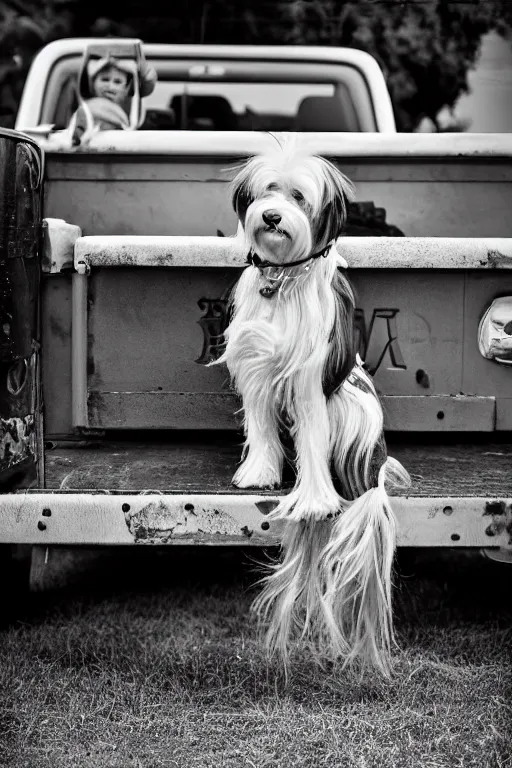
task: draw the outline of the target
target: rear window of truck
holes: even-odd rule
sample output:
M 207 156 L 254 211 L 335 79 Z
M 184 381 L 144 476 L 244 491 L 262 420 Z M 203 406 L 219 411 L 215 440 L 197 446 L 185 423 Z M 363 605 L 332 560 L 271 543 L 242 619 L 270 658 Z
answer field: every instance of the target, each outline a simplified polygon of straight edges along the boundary
M 153 93 L 144 100 L 147 117 L 141 129 L 152 130 L 301 131 L 306 132 L 337 131 L 375 131 L 376 127 L 370 95 L 364 76 L 354 66 L 282 61 L 232 61 L 148 60 L 158 72 L 158 82 Z M 40 123 L 54 123 L 57 129 L 65 128 L 77 106 L 76 85 L 81 57 L 67 57 L 55 64 L 48 80 Z

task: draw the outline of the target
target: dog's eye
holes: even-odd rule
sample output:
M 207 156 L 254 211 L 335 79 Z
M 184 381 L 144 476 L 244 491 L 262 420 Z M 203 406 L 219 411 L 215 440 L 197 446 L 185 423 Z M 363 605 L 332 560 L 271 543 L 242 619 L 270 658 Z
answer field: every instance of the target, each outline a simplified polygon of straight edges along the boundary
M 299 203 L 302 203 L 306 200 L 301 192 L 297 190 L 293 190 L 291 194 L 294 200 Z

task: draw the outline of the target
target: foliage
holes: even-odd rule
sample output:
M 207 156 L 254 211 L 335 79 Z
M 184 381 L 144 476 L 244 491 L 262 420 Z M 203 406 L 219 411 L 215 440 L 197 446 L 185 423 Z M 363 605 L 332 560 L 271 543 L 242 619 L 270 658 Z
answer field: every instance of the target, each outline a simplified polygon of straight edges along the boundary
M 253 0 L 244 4 L 245 10 L 229 27 L 212 27 L 207 39 L 211 42 L 233 42 L 336 45 L 358 48 L 373 54 L 384 70 L 394 106 L 399 130 L 409 131 L 414 129 L 425 116 L 436 122 L 437 115 L 443 107 L 453 107 L 461 94 L 467 91 L 467 72 L 476 64 L 482 36 L 493 28 L 500 28 L 508 8 L 508 17 L 512 20 L 512 7 L 508 7 L 508 0 L 475 0 L 467 2 L 440 0 L 416 0 L 400 1 L 352 0 Z M 236 0 L 223 0 L 220 4 L 213 0 L 209 5 L 230 6 L 229 19 L 236 19 Z
M 110 0 L 21 0 L 0 0 L 0 48 L 5 52 L 9 48 L 3 43 L 6 29 L 22 34 L 21 16 L 34 22 L 42 43 L 69 34 L 92 35 L 136 35 L 150 42 L 168 42 L 336 45 L 354 47 L 367 51 L 378 60 L 385 73 L 393 102 L 399 130 L 412 131 L 424 116 L 436 123 L 437 114 L 445 107 L 452 108 L 460 95 L 467 91 L 467 74 L 477 61 L 482 36 L 493 28 L 503 33 L 512 22 L 512 3 L 508 0 L 173 0 L 172 4 L 159 0 L 128 0 L 121 6 Z M 0 69 L 0 86 L 5 77 Z
M 41 47 L 52 40 L 68 36 L 71 30 L 73 21 L 72 8 L 73 0 L 66 0 L 65 4 L 57 0 L 46 0 L 42 2 L 35 0 L 14 0 L 7 2 L 0 0 L 0 126 L 12 127 L 26 76 L 34 56 Z

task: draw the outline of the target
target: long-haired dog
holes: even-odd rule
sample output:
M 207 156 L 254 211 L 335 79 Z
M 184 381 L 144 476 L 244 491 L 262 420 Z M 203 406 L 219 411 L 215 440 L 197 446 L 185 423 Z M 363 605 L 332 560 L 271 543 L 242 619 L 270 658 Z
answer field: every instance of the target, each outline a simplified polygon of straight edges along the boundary
M 232 200 L 247 245 L 249 262 L 233 291 L 230 322 L 225 334 L 225 350 L 217 363 L 226 362 L 233 385 L 242 398 L 245 441 L 242 461 L 232 481 L 238 488 L 275 488 L 280 485 L 287 451 L 284 435 L 293 442 L 296 483 L 267 518 L 280 523 L 282 557 L 271 567 L 253 607 L 266 626 L 266 646 L 271 655 L 277 652 L 287 665 L 292 641 L 302 638 L 319 658 L 373 666 L 387 675 L 392 637 L 391 574 L 395 545 L 395 521 L 385 487 L 386 480 L 405 485 L 409 477 L 399 463 L 386 455 L 382 410 L 371 379 L 354 349 L 354 295 L 344 270 L 346 264 L 336 250 L 336 241 L 346 223 L 347 205 L 354 192 L 350 181 L 328 160 L 299 151 L 291 140 L 277 144 L 268 154 L 253 157 L 239 169 L 232 186 Z

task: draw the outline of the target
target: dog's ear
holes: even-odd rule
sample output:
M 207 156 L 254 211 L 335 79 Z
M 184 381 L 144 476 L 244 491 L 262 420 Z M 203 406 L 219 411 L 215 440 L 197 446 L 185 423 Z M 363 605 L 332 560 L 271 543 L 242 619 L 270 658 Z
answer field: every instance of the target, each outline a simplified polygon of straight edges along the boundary
M 231 184 L 231 199 L 233 208 L 239 220 L 244 224 L 247 210 L 252 201 L 252 196 L 250 188 L 250 182 L 252 166 L 252 160 L 250 160 L 239 169 Z
M 353 184 L 331 161 L 319 157 L 322 177 L 324 184 L 323 196 L 317 224 L 316 243 L 328 243 L 338 238 L 345 228 L 349 203 L 354 199 L 355 193 Z

